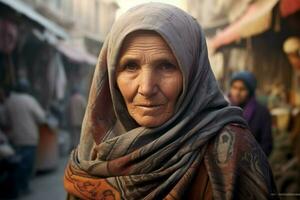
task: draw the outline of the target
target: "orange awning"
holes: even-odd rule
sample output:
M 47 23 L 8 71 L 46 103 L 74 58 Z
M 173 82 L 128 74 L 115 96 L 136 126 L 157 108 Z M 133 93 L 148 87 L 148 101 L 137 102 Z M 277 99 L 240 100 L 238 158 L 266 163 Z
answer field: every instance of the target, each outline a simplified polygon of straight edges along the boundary
M 211 48 L 216 49 L 220 48 L 220 47 L 228 45 L 243 38 L 247 38 L 256 35 L 260 34 L 266 31 L 270 28 L 272 21 L 272 11 L 275 6 L 279 0 L 257 0 L 250 4 L 245 13 L 237 20 L 233 22 L 226 27 L 222 30 L 218 32 L 215 36 L 210 39 Z
M 300 10 L 300 0 L 281 0 L 280 3 L 280 12 L 282 17 L 286 17 L 295 13 Z

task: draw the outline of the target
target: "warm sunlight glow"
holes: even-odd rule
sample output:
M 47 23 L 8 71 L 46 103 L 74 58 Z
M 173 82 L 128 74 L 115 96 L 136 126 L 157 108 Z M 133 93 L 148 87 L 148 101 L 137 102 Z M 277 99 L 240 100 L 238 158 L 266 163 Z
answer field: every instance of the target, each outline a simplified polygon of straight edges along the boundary
M 132 7 L 136 6 L 137 5 L 149 2 L 158 2 L 170 4 L 176 6 L 185 10 L 185 1 L 183 0 L 117 0 L 115 1 L 119 4 L 120 8 L 117 12 L 117 18 L 123 13 L 125 12 Z

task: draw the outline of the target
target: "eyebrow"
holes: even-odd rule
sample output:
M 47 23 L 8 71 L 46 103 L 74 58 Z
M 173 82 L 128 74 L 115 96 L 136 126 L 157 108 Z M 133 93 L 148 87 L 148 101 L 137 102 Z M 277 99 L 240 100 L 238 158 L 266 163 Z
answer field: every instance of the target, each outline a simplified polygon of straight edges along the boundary
M 126 56 L 122 56 L 119 61 L 118 64 L 124 64 L 128 62 L 130 62 L 139 63 L 140 61 L 140 59 L 136 56 L 128 56 L 124 55 Z

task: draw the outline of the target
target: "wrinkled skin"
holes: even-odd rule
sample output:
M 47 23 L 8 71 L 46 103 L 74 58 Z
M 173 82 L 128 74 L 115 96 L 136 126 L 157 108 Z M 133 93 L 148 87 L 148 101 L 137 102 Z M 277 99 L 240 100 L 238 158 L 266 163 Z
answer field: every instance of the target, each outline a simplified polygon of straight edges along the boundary
M 176 59 L 168 45 L 161 36 L 154 32 L 146 31 L 139 31 L 131 34 L 125 39 L 120 53 L 116 75 L 117 85 L 123 97 L 130 115 L 140 126 L 149 127 L 156 127 L 161 125 L 171 118 L 174 114 L 177 100 L 182 90 L 183 84 L 183 78 Z

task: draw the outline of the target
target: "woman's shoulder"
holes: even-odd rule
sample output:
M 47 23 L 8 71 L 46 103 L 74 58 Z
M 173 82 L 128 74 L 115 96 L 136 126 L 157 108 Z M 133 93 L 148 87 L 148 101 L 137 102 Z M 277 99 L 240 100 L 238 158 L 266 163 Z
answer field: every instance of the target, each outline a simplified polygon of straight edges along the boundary
M 216 154 L 222 152 L 226 151 L 228 155 L 226 156 L 230 156 L 234 151 L 238 151 L 239 153 L 247 151 L 252 151 L 256 149 L 261 150 L 260 146 L 259 145 L 247 127 L 237 124 L 229 124 L 222 129 L 211 141 L 209 145 L 209 146 L 213 146 L 209 148 L 213 148 Z
M 207 148 L 205 156 L 205 165 L 210 178 L 210 182 L 217 188 L 223 188 L 218 191 L 216 196 L 220 197 L 220 199 L 224 199 L 222 195 L 234 195 L 233 191 L 238 188 L 240 194 L 238 195 L 252 194 L 255 199 L 271 199 L 271 193 L 275 193 L 276 191 L 273 180 L 272 173 L 267 158 L 253 136 L 247 128 L 236 124 L 231 124 L 224 127 L 210 142 Z M 227 191 L 225 194 L 223 190 Z M 256 183 L 260 183 L 257 186 Z M 249 185 L 246 187 L 243 185 Z
M 249 167 L 250 162 L 264 162 L 262 163 L 268 162 L 266 156 L 254 137 L 251 133 L 248 128 L 237 124 L 229 124 L 222 129 L 210 142 L 208 146 L 207 152 L 207 156 L 215 158 L 217 165 L 223 166 L 227 163 L 231 165 L 240 165 L 240 168 L 244 166 Z

